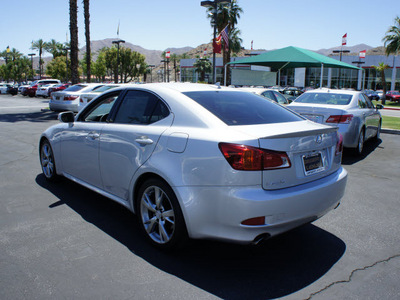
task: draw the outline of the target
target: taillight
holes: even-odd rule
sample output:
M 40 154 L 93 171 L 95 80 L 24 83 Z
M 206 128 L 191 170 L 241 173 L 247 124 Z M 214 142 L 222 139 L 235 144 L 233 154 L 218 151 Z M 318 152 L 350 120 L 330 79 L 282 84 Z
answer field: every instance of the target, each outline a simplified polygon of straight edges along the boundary
M 291 165 L 290 160 L 286 152 L 272 151 L 273 150 L 262 149 L 250 146 L 235 144 L 224 143 L 220 143 L 219 148 L 222 153 L 232 168 L 236 170 L 253 171 L 268 170 L 284 168 L 289 168 Z
M 342 154 L 343 148 L 343 137 L 338 131 L 337 135 L 338 133 L 338 140 L 336 145 L 335 154 L 337 156 L 341 154 Z
M 65 96 L 63 100 L 65 101 L 69 101 L 74 100 L 78 98 L 78 96 L 67 95 L 69 96 Z
M 326 123 L 334 123 L 349 124 L 351 121 L 353 117 L 352 113 L 347 115 L 331 115 L 326 121 Z

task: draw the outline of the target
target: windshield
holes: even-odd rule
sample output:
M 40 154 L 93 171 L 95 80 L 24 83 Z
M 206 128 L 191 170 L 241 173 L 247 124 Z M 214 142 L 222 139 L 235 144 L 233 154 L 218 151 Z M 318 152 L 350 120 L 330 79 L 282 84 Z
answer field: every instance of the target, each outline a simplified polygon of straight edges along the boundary
M 305 93 L 301 95 L 293 102 L 298 103 L 302 103 L 319 104 L 340 105 L 348 105 L 352 99 L 352 95 L 348 94 L 339 94 L 323 92 L 324 93 L 316 93 L 312 92 L 314 93 Z
M 245 125 L 266 124 L 301 121 L 304 119 L 281 106 L 266 99 L 251 93 L 228 91 L 197 91 L 195 92 L 187 92 L 183 93 L 201 105 L 216 116 L 222 121 L 228 125 Z

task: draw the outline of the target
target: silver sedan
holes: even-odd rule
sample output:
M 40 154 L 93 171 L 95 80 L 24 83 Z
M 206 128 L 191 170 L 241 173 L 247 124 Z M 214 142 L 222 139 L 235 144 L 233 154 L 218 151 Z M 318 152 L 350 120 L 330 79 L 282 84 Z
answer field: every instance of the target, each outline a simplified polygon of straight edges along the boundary
M 343 135 L 343 143 L 344 147 L 352 148 L 357 155 L 361 155 L 364 148 L 364 142 L 371 138 L 379 139 L 382 122 L 381 114 L 378 110 L 384 107 L 380 104 L 375 107 L 370 100 L 364 93 L 356 91 L 327 89 L 323 88 L 304 93 L 288 106 L 288 108 L 315 122 L 333 126 L 339 128 L 339 132 Z
M 129 85 L 107 91 L 92 101 L 74 117 L 72 111 L 59 114 L 60 123 L 49 128 L 41 136 L 39 145 L 40 161 L 45 179 L 53 181 L 61 175 L 114 200 L 138 215 L 139 227 L 148 241 L 159 248 L 173 248 L 180 245 L 188 238 L 224 240 L 239 243 L 255 243 L 317 219 L 338 206 L 345 190 L 348 173 L 341 166 L 342 142 L 336 128 L 310 122 L 281 106 L 253 94 L 233 89 L 206 85 L 173 83 L 166 84 Z

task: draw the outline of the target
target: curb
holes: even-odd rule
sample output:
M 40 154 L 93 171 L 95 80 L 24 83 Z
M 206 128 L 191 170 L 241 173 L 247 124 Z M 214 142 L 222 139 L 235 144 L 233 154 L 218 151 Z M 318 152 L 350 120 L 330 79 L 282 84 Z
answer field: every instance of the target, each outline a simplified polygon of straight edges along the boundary
M 381 129 L 381 133 L 391 134 L 400 135 L 400 130 L 391 129 L 387 129 L 383 128 Z

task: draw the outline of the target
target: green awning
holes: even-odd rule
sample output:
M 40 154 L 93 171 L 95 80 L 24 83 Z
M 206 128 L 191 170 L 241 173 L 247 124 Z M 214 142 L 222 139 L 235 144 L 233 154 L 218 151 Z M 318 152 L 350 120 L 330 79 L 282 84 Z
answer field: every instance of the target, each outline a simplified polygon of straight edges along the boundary
M 266 66 L 274 68 L 279 70 L 284 69 L 291 68 L 314 67 L 320 67 L 323 65 L 324 68 L 336 68 L 361 69 L 357 67 L 337 60 L 312 51 L 296 47 L 290 46 L 288 47 L 271 51 L 255 56 L 250 57 L 228 63 L 231 65 L 236 64 Z

